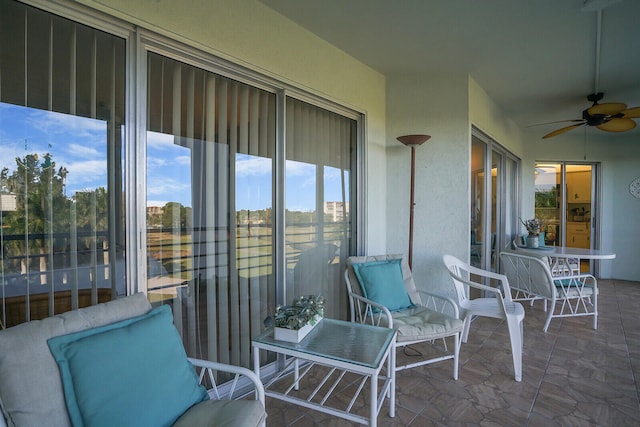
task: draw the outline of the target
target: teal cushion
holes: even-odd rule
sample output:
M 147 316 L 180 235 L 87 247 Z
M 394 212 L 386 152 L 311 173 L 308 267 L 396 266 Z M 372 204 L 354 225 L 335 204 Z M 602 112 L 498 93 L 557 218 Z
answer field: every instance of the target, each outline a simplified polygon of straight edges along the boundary
M 144 315 L 101 327 L 48 339 L 48 345 L 59 367 L 67 409 L 73 426 L 170 426 L 188 409 L 195 404 L 208 399 L 206 389 L 199 384 L 194 368 L 188 360 L 179 335 L 172 322 L 171 309 L 165 305 L 157 308 Z
M 391 311 L 401 310 L 413 305 L 406 290 L 402 275 L 401 259 L 392 259 L 392 260 L 353 264 L 354 271 L 361 285 L 363 294 L 367 298 L 384 306 Z

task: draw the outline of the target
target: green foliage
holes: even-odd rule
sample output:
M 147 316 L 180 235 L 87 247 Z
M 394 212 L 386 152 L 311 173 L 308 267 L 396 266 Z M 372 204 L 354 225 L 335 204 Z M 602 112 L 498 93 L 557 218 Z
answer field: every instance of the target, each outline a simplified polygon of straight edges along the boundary
M 557 205 L 557 199 L 558 195 L 557 190 L 555 187 L 548 191 L 535 191 L 535 208 L 554 207 L 554 209 Z
M 16 194 L 16 211 L 2 212 L 3 235 L 5 236 L 5 248 L 7 256 L 25 255 L 26 249 L 25 239 L 12 239 L 7 237 L 29 235 L 28 243 L 31 253 L 37 253 L 47 245 L 45 237 L 51 234 L 68 234 L 73 226 L 78 231 L 106 231 L 108 227 L 108 193 L 104 187 L 75 193 L 75 197 L 67 197 L 65 193 L 65 184 L 69 171 L 63 166 L 57 168 L 50 153 L 43 154 L 42 158 L 36 153 L 21 158 L 16 158 L 16 169 L 11 171 L 7 166 L 0 171 L 0 192 Z
M 163 228 L 180 229 L 186 228 L 190 222 L 190 210 L 177 202 L 167 202 L 163 208 L 162 225 Z

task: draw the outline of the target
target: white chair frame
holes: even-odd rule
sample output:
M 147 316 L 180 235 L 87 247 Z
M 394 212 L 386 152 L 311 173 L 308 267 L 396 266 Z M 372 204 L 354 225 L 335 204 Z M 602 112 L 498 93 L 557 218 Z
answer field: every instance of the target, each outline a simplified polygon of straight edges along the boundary
M 506 276 L 481 269 L 470 265 L 451 255 L 443 255 L 443 261 L 452 279 L 457 292 L 459 309 L 464 320 L 464 326 L 462 338 L 462 342 L 467 342 L 471 321 L 474 316 L 482 316 L 506 320 L 510 338 L 515 380 L 522 381 L 523 330 L 524 310 L 521 304 L 512 300 L 509 282 Z M 485 297 L 480 298 L 468 299 L 468 288 L 474 288 L 480 290 Z M 498 281 L 498 285 L 494 287 L 486 285 L 490 280 Z M 479 278 L 474 281 L 474 276 Z
M 598 290 L 596 278 L 590 274 L 571 273 L 565 269 L 563 275 L 554 275 L 548 263 L 541 258 L 509 252 L 500 253 L 502 270 L 509 279 L 512 288 L 516 293 L 514 299 L 531 301 L 531 305 L 536 300 L 541 299 L 545 301 L 544 309 L 548 314 L 542 331 L 546 332 L 553 318 L 584 316 L 593 316 L 593 329 L 597 329 L 598 309 Z M 550 307 L 547 309 L 547 301 Z
M 417 306 L 447 316 L 451 318 L 458 327 L 455 327 L 419 340 L 403 340 L 400 331 L 396 343 L 396 348 L 404 348 L 415 344 L 443 339 L 445 354 L 437 357 L 403 365 L 397 365 L 397 356 L 396 359 L 395 372 L 447 360 L 453 360 L 453 378 L 458 380 L 458 359 L 462 326 L 459 320 L 459 310 L 454 300 L 437 294 L 416 289 L 411 271 L 406 261 L 402 255 L 379 255 L 381 256 L 351 257 L 347 259 L 347 268 L 344 275 L 350 302 L 351 321 L 378 326 L 393 328 L 397 328 L 394 324 L 394 316 L 405 314 L 412 308 L 392 313 L 383 305 L 366 298 L 360 293 L 361 287 L 351 265 L 358 263 L 402 258 L 403 277 L 407 291 L 412 301 Z M 454 346 L 452 354 L 447 347 L 445 338 L 454 337 Z

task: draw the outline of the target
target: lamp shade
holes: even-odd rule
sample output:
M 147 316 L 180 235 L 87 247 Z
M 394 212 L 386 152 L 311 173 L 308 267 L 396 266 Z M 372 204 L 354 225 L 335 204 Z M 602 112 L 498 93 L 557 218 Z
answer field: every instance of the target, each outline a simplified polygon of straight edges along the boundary
M 396 139 L 406 146 L 418 146 L 422 144 L 431 138 L 431 135 L 417 134 L 412 135 L 406 135 L 398 137 Z

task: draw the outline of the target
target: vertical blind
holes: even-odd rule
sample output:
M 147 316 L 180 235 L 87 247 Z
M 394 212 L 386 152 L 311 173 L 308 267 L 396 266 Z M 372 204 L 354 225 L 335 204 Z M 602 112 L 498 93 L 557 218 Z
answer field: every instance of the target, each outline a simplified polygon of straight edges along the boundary
M 2 319 L 6 326 L 50 315 L 107 299 L 124 292 L 124 253 L 124 213 L 122 207 L 122 127 L 124 123 L 125 75 L 125 40 L 17 2 L 8 0 L 0 2 L 0 56 L 0 132 L 3 136 L 2 174 L 0 188 L 3 200 L 15 200 L 14 206 L 2 209 L 2 274 L 3 278 Z M 84 170 L 90 164 L 101 178 L 89 179 Z M 82 156 L 71 148 L 75 145 L 86 149 Z
M 342 280 L 346 257 L 356 252 L 352 234 L 351 219 L 353 215 L 350 199 L 352 188 L 351 172 L 355 165 L 354 160 L 357 124 L 355 120 L 288 96 L 286 104 L 286 144 L 287 176 L 294 181 L 302 163 L 304 169 L 313 170 L 314 187 L 308 189 L 315 197 L 313 205 L 305 206 L 309 211 L 296 213 L 290 212 L 286 220 L 286 251 L 288 259 L 293 266 L 293 275 L 287 283 L 287 294 L 290 299 L 310 294 L 319 294 L 326 298 L 325 312 L 328 317 L 348 319 L 347 292 Z M 287 188 L 287 200 L 294 197 L 293 188 Z M 288 210 L 294 210 L 293 203 L 286 202 Z
M 148 56 L 148 75 L 147 198 L 148 210 L 156 210 L 150 196 L 169 179 L 155 180 L 159 171 L 166 177 L 183 175 L 184 187 L 191 194 L 188 199 L 178 193 L 168 194 L 161 200 L 183 205 L 187 218 L 180 226 L 158 227 L 148 221 L 148 255 L 162 266 L 157 275 L 149 278 L 148 289 L 151 299 L 172 305 L 177 323 L 189 354 L 236 365 L 251 366 L 251 338 L 264 329 L 263 320 L 275 312 L 277 291 L 289 301 L 304 294 L 321 294 L 327 298 L 327 315 L 347 319 L 346 293 L 341 278 L 346 256 L 354 251 L 350 222 L 349 197 L 353 192 L 351 174 L 354 163 L 356 124 L 354 120 L 290 97 L 286 103 L 286 160 L 303 165 L 300 169 L 311 170 L 312 188 L 303 191 L 310 201 L 305 207 L 288 209 L 282 218 L 271 208 L 277 192 L 285 192 L 285 199 L 300 197 L 301 190 L 293 187 L 273 188 L 273 170 L 288 167 L 274 163 L 276 143 L 276 95 L 272 93 L 151 52 Z M 276 221 L 285 222 L 287 269 L 284 283 L 275 284 L 273 255 L 277 237 L 273 233 Z M 161 138 L 157 135 L 168 135 L 175 157 L 188 157 L 188 164 L 176 165 L 154 158 L 161 155 Z M 160 207 L 164 214 L 169 204 Z M 328 205 L 333 209 L 331 215 L 327 214 Z
M 152 294 L 157 293 L 162 301 L 173 305 L 179 326 L 189 354 L 238 365 L 250 366 L 250 338 L 261 331 L 263 320 L 275 306 L 275 288 L 272 257 L 273 241 L 270 221 L 252 226 L 238 221 L 236 201 L 236 171 L 238 155 L 245 155 L 268 162 L 267 186 L 270 192 L 272 160 L 275 144 L 275 95 L 262 90 L 153 53 L 148 53 L 148 79 L 149 131 L 172 135 L 174 145 L 188 148 L 189 164 L 180 167 L 188 169 L 187 179 L 190 192 L 189 218 L 182 227 L 148 231 L 148 253 L 164 266 L 162 273 L 168 280 L 162 282 L 170 286 L 155 290 L 150 282 L 148 290 Z M 174 244 L 163 244 L 161 253 L 155 242 L 159 232 Z M 163 166 L 163 174 L 171 174 L 177 167 Z M 148 175 L 154 174 L 154 164 L 148 162 Z M 149 149 L 153 149 L 153 137 L 148 137 Z M 270 210 L 271 195 L 264 210 Z M 175 259 L 181 259 L 180 267 L 176 269 Z M 190 241 L 189 247 L 184 246 L 183 241 Z

